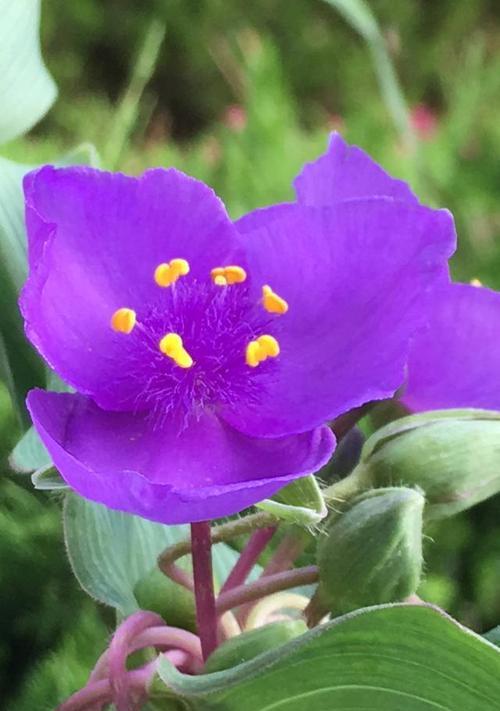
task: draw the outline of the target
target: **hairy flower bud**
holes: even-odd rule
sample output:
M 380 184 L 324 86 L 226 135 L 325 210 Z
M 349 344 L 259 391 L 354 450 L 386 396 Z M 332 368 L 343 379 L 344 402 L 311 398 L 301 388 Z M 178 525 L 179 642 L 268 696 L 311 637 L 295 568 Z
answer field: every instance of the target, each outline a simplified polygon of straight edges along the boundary
M 354 499 L 347 510 L 334 518 L 318 546 L 318 561 L 320 572 L 320 583 L 315 601 L 312 606 L 315 610 L 313 617 L 317 620 L 327 612 L 342 613 L 361 607 L 399 601 L 414 593 L 419 585 L 422 567 L 422 517 L 424 498 L 420 492 L 414 489 L 391 487 L 371 490 Z
M 484 500 L 500 491 L 500 413 L 492 411 L 468 409 L 433 411 L 402 418 L 380 429 L 367 441 L 363 449 L 360 466 L 364 472 L 364 478 L 374 486 L 402 485 L 419 487 L 424 491 L 426 498 L 426 518 L 442 518 L 455 514 Z

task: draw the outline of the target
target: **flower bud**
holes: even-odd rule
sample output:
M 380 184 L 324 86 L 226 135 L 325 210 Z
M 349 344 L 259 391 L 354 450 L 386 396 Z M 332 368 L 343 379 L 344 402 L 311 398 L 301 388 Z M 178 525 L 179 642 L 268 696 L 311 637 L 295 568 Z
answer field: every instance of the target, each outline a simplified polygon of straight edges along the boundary
M 422 516 L 425 498 L 415 489 L 391 487 L 371 490 L 354 499 L 343 513 L 334 517 L 318 547 L 318 562 L 320 573 L 320 583 L 316 599 L 311 606 L 316 609 L 313 616 L 308 610 L 309 617 L 321 618 L 326 612 L 343 613 L 361 607 L 398 601 L 402 600 L 415 592 L 419 584 L 422 570 Z
M 165 576 L 158 568 L 154 568 L 149 574 L 138 582 L 134 589 L 134 595 L 141 609 L 155 612 L 163 617 L 170 625 L 183 627 L 194 631 L 196 628 L 193 598 L 191 593 Z
M 225 670 L 249 660 L 271 649 L 282 645 L 307 631 L 306 623 L 302 620 L 297 619 L 274 622 L 241 634 L 231 638 L 213 652 L 208 659 L 204 669 L 206 673 Z
M 500 412 L 469 409 L 435 411 L 418 414 L 400 419 L 382 428 L 369 438 L 363 449 L 360 466 L 364 471 L 365 478 L 374 486 L 402 485 L 422 488 L 426 498 L 426 518 L 442 518 L 455 514 L 488 498 L 500 491 Z

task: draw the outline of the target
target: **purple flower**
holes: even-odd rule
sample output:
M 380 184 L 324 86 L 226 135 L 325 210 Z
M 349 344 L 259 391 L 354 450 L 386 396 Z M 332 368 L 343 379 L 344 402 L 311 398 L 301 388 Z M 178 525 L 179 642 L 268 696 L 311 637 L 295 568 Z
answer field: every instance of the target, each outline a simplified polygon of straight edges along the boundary
M 409 340 L 422 321 L 422 299 L 440 276 L 455 241 L 450 214 L 419 206 L 401 183 L 401 196 L 368 198 L 341 193 L 346 199 L 326 209 L 301 205 L 283 205 L 255 213 L 233 225 L 219 199 L 205 185 L 177 171 L 157 169 L 135 178 L 83 168 L 56 169 L 45 167 L 25 178 L 30 275 L 20 300 L 29 338 L 56 372 L 78 392 L 61 394 L 36 390 L 29 393 L 28 404 L 35 426 L 63 477 L 79 494 L 108 506 L 167 523 L 189 522 L 230 515 L 272 494 L 293 479 L 318 469 L 331 456 L 335 440 L 324 423 L 366 401 L 390 397 L 403 381 Z M 335 178 L 343 185 L 342 170 Z
M 500 390 L 498 386 L 500 363 L 500 294 L 484 287 L 461 284 L 445 285 L 437 292 L 433 307 L 429 312 L 428 327 L 417 336 L 411 350 L 408 367 L 408 381 L 401 401 L 412 411 L 421 411 L 437 409 L 471 407 L 500 410 Z
M 400 402 L 413 412 L 437 409 L 471 407 L 500 410 L 500 391 L 496 385 L 500 363 L 500 294 L 479 285 L 452 284 L 444 267 L 439 286 L 429 293 L 423 305 L 427 314 L 422 327 L 415 334 L 410 351 L 407 376 Z M 357 148 L 347 146 L 339 135 L 333 134 L 327 154 L 306 167 L 295 183 L 299 202 L 312 205 L 333 205 L 337 200 L 366 195 L 388 195 L 412 204 L 417 201 L 405 184 L 391 178 Z

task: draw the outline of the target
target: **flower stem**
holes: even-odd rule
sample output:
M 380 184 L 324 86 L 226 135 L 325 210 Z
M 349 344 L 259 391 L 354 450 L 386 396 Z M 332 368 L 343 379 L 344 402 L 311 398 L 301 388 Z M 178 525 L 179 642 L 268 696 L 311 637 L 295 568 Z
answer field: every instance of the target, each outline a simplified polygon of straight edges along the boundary
M 229 590 L 218 598 L 217 603 L 217 612 L 219 615 L 228 610 L 241 605 L 245 603 L 253 601 L 270 594 L 298 586 L 310 584 L 317 582 L 319 578 L 319 572 L 318 567 L 313 565 L 301 568 L 285 571 L 260 578 L 256 581 L 247 585 L 240 585 Z
M 348 476 L 332 484 L 323 491 L 323 495 L 327 503 L 331 503 L 336 501 L 341 503 L 361 493 L 364 489 L 368 488 L 370 483 L 365 469 L 360 462 Z
M 204 661 L 217 648 L 217 617 L 215 603 L 211 550 L 211 536 L 210 523 L 206 521 L 191 524 L 191 541 L 197 625 Z
M 211 528 L 211 540 L 212 544 L 229 541 L 238 536 L 250 533 L 257 529 L 278 525 L 279 521 L 277 517 L 267 512 L 260 512 Z M 185 555 L 191 553 L 192 547 L 192 541 L 187 539 L 165 549 L 160 555 L 158 559 L 158 567 L 168 576 L 168 565 L 174 562 Z
M 267 527 L 254 531 L 221 589 L 220 594 L 224 594 L 228 590 L 244 583 L 246 579 L 260 555 L 276 531 L 276 527 Z

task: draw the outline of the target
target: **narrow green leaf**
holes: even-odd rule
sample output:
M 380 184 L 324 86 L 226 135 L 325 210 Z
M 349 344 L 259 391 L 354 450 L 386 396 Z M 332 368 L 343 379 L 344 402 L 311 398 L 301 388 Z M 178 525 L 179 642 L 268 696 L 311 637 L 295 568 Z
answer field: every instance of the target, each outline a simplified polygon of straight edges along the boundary
M 459 711 L 496 711 L 500 695 L 500 651 L 435 608 L 428 606 L 395 605 L 369 608 L 352 613 L 317 628 L 279 648 L 268 652 L 229 670 L 196 677 L 180 674 L 165 658 L 159 662 L 159 673 L 165 684 L 185 702 L 187 708 L 207 711 L 302 711 L 307 707 L 319 711 L 346 711 L 352 709 L 363 711 Z
M 31 477 L 34 488 L 38 490 L 64 490 L 69 488 L 58 472 L 52 464 L 50 464 L 37 470 Z
M 314 476 L 310 475 L 296 480 L 282 489 L 270 499 L 264 500 L 257 504 L 257 508 L 264 510 L 289 523 L 307 526 L 316 524 L 326 516 L 327 510 L 320 488 Z
M 57 93 L 55 83 L 45 67 L 41 56 L 39 35 L 40 17 L 40 0 L 0 0 L 0 95 L 2 99 L 2 110 L 0 114 L 0 143 L 6 142 L 26 132 L 42 118 L 54 101 Z
M 361 0 L 324 0 L 329 4 L 334 7 L 365 41 L 371 53 L 374 67 L 384 102 L 396 128 L 408 145 L 413 148 L 415 141 L 409 118 L 405 99 L 390 57 L 387 50 L 382 32 L 368 2 Z

